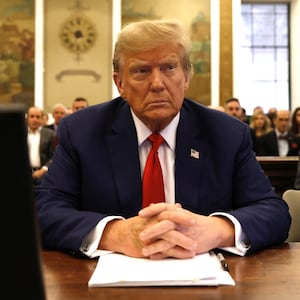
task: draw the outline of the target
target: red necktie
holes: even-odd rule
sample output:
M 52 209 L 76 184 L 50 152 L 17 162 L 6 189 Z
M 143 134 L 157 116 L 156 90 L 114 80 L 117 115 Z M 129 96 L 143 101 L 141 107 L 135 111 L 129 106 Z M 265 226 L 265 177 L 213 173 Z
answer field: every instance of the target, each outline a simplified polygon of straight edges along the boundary
M 158 149 L 160 145 L 164 140 L 160 134 L 156 133 L 152 133 L 148 138 L 152 142 L 152 147 L 149 153 L 145 167 L 143 177 L 143 207 L 147 207 L 152 203 L 164 202 L 165 200 L 164 189 L 164 185 L 162 171 L 158 155 Z

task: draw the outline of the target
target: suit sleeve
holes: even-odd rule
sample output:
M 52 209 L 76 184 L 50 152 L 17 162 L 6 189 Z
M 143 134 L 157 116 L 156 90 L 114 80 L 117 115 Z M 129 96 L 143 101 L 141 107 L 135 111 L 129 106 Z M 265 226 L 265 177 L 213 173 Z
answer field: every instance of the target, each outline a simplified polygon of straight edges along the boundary
M 287 237 L 291 221 L 286 203 L 277 195 L 268 178 L 257 161 L 255 155 L 249 146 L 249 134 L 246 132 L 244 136 L 244 140 L 241 145 L 236 157 L 235 167 L 234 190 L 234 200 L 237 206 L 231 213 L 235 216 L 240 223 L 248 239 L 250 246 L 249 253 L 259 249 L 283 242 Z M 280 221 L 280 227 L 278 224 Z

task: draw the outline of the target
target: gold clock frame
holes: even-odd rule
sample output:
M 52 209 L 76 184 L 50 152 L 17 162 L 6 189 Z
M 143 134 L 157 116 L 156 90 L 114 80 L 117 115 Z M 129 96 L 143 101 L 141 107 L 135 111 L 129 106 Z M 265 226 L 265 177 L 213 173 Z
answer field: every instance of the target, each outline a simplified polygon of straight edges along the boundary
M 61 26 L 59 37 L 61 42 L 65 49 L 69 51 L 78 55 L 86 52 L 90 50 L 94 45 L 97 38 L 97 34 L 95 26 L 88 18 L 82 15 L 73 15 L 66 19 L 64 23 Z

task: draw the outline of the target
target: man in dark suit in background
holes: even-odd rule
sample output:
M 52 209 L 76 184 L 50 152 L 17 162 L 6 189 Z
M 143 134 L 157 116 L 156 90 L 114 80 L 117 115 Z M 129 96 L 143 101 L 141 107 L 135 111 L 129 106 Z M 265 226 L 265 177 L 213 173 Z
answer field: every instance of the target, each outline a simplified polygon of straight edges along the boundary
M 278 110 L 274 118 L 274 130 L 260 137 L 257 143 L 257 156 L 298 156 L 300 149 L 300 137 L 295 136 L 294 134 L 289 131 L 290 125 L 290 111 L 286 110 Z
M 63 118 L 67 115 L 67 109 L 63 104 L 59 103 L 55 104 L 52 110 L 52 116 L 54 120 L 54 122 L 45 126 L 47 128 L 54 130 L 55 134 L 55 136 L 53 144 L 54 150 L 56 146 L 57 146 L 59 138 L 58 139 L 58 134 L 57 130 L 61 120 Z
M 54 105 L 52 109 L 52 115 L 54 122 L 51 124 L 46 125 L 45 127 L 54 130 L 56 134 L 60 122 L 62 118 L 64 118 L 67 114 L 67 109 L 63 104 L 59 103 L 58 103 Z
M 184 94 L 189 85 L 192 69 L 190 61 L 191 42 L 180 23 L 173 21 L 162 20 L 138 22 L 125 26 L 120 33 L 115 48 L 113 63 L 114 69 L 113 78 L 121 96 L 109 102 L 85 108 L 61 120 L 59 127 L 59 142 L 48 172 L 36 190 L 36 199 L 43 246 L 91 257 L 98 255 L 98 250 L 111 250 L 131 256 L 158 259 L 167 257 L 186 258 L 218 247 L 242 255 L 284 241 L 287 237 L 291 220 L 286 203 L 277 196 L 257 161 L 251 146 L 251 139 L 248 125 L 219 111 L 213 110 L 184 98 Z M 142 209 L 142 201 L 147 195 L 142 193 L 144 167 L 151 145 L 148 137 L 153 133 L 163 136 L 163 142 L 156 151 L 162 167 L 165 201 L 147 206 Z
M 42 110 L 38 107 L 33 106 L 28 108 L 27 115 L 27 122 L 28 130 L 27 139 L 29 154 L 30 162 L 32 170 L 32 176 L 34 184 L 37 184 L 47 171 L 52 158 L 54 152 L 54 148 L 53 146 L 55 134 L 54 130 L 49 129 L 42 126 Z

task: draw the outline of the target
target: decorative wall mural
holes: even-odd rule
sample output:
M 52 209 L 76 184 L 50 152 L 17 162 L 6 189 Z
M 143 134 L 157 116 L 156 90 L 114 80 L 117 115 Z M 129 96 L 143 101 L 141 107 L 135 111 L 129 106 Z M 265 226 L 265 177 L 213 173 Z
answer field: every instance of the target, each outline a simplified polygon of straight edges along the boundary
M 34 0 L 1 0 L 0 5 L 0 103 L 19 102 L 26 104 L 27 107 L 34 104 Z

